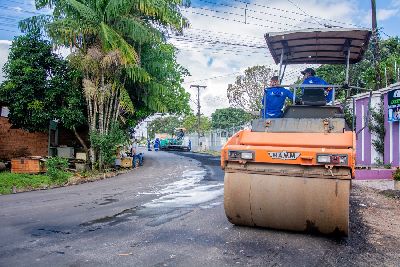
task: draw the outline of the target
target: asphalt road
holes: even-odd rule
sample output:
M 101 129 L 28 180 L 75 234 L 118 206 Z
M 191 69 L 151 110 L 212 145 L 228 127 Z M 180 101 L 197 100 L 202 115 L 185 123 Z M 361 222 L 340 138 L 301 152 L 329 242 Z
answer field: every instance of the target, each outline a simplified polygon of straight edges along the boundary
M 129 173 L 101 181 L 56 189 L 0 196 L 0 266 L 343 266 L 396 265 L 398 254 L 370 243 L 368 236 L 372 230 L 361 218 L 359 210 L 364 197 L 357 195 L 352 195 L 351 222 L 351 237 L 337 240 L 325 237 L 281 231 L 233 226 L 226 220 L 223 208 L 223 174 L 219 166 L 219 158 L 206 155 L 187 153 L 146 152 L 144 166 Z

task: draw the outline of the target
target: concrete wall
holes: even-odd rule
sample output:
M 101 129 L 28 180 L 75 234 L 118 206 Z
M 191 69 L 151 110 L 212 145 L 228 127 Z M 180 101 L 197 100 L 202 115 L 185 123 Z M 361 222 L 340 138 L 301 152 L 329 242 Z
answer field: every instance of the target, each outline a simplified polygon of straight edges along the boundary
M 219 152 L 223 146 L 231 136 L 242 129 L 247 126 L 237 126 L 239 127 L 234 127 L 226 129 L 218 129 L 207 132 L 203 135 L 199 139 L 197 133 L 188 134 L 186 137 L 191 140 L 192 147 L 192 151 L 215 151 Z
M 371 165 L 373 158 L 371 161 L 371 134 L 367 125 L 366 119 L 367 117 L 369 100 L 367 96 L 366 98 L 360 99 L 356 102 L 356 107 L 355 111 L 356 117 L 356 130 L 358 133 L 356 143 L 357 152 L 356 155 L 356 161 L 358 165 Z
M 389 122 L 387 113 L 385 113 L 385 125 L 386 133 L 384 143 L 385 143 L 385 147 L 384 160 L 385 164 L 390 164 L 393 166 L 399 166 L 400 164 L 399 160 L 400 148 L 400 142 L 399 144 L 400 135 L 399 137 L 400 132 L 400 128 L 399 130 L 400 125 L 399 122 Z M 387 111 L 388 103 L 388 95 L 389 94 L 385 93 L 384 98 L 385 107 L 385 111 Z M 400 85 L 399 87 L 396 89 L 400 89 Z
M 358 132 L 356 144 L 356 164 L 359 166 L 370 166 L 377 164 L 377 160 L 382 161 L 383 159 L 384 164 L 390 164 L 393 166 L 400 166 L 400 122 L 389 122 L 387 113 L 388 107 L 388 91 L 400 89 L 400 83 L 397 83 L 377 91 L 373 93 L 371 101 L 371 107 L 377 109 L 383 97 L 384 103 L 384 126 L 386 130 L 386 133 L 384 141 L 384 154 L 383 158 L 379 155 L 372 144 L 372 141 L 379 137 L 371 133 L 368 127 L 363 128 L 367 124 L 368 108 L 369 94 L 362 94 L 355 96 L 356 100 L 356 131 Z

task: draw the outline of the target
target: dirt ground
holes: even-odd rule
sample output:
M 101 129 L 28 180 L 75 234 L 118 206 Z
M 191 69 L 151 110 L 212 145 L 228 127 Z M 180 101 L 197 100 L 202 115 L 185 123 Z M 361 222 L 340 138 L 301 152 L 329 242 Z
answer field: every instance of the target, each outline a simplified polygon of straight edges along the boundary
M 367 257 L 370 255 L 380 255 L 380 263 L 384 266 L 400 266 L 400 191 L 389 189 L 382 190 L 370 187 L 363 183 L 355 183 L 353 186 L 351 202 L 352 215 L 351 222 L 356 232 L 364 232 L 365 240 L 351 239 L 348 240 L 356 246 L 363 246 L 362 242 L 369 247 L 370 253 L 363 254 Z M 370 262 L 367 258 L 365 263 Z

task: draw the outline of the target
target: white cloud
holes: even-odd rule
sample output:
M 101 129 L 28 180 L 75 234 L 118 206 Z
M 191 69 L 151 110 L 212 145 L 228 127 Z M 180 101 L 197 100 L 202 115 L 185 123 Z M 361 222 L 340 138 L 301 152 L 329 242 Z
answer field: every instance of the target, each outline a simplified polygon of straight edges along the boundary
M 23 9 L 21 7 L 17 6 L 16 7 L 12 7 L 10 8 L 18 12 L 18 13 L 22 13 L 21 12 Z
M 228 75 L 239 71 L 243 73 L 246 68 L 256 65 L 269 65 L 276 68 L 267 48 L 254 48 L 217 44 L 212 44 L 205 42 L 216 40 L 245 44 L 257 44 L 257 46 L 265 46 L 264 33 L 305 28 L 319 28 L 326 24 L 339 24 L 345 27 L 354 27 L 362 18 L 358 17 L 359 10 L 355 1 L 341 0 L 310 0 L 306 2 L 299 0 L 294 1 L 303 11 L 299 10 L 296 6 L 287 1 L 272 0 L 268 1 L 257 0 L 248 5 L 247 16 L 248 24 L 244 24 L 244 9 L 245 5 L 234 1 L 227 2 L 231 7 L 224 7 L 211 4 L 204 8 L 223 11 L 218 13 L 196 8 L 200 6 L 194 3 L 192 8 L 184 9 L 183 12 L 190 22 L 192 27 L 184 31 L 184 36 L 188 41 L 176 40 L 181 38 L 173 38 L 172 43 L 182 50 L 178 55 L 178 62 L 189 70 L 192 76 L 186 78 L 184 86 L 191 94 L 193 101 L 197 100 L 197 90 L 190 88 L 191 81 L 208 87 L 201 92 L 201 99 L 202 113 L 209 116 L 215 109 L 229 106 L 226 96 L 227 85 L 235 81 L 235 75 Z M 288 66 L 286 83 L 290 83 L 298 77 L 299 71 L 305 66 Z M 309 15 L 324 18 L 332 21 L 310 18 Z M 206 65 L 211 56 L 213 60 L 211 66 Z M 210 16 L 199 15 L 193 13 L 209 14 Z M 217 76 L 225 76 L 215 79 L 208 79 Z M 253 5 L 255 4 L 270 7 L 268 8 Z M 222 17 L 226 20 L 219 19 L 211 16 Z M 266 27 L 261 27 L 253 24 L 262 24 Z M 192 107 L 195 111 L 195 104 L 191 102 Z M 243 16 L 239 16 L 231 13 L 243 14 Z M 236 22 L 232 20 L 239 20 L 243 22 Z M 277 9 L 288 11 L 283 12 Z M 205 79 L 209 80 L 199 81 Z
M 383 21 L 388 19 L 397 15 L 399 11 L 398 9 L 378 9 L 377 12 L 377 20 L 379 21 Z
M 3 73 L 2 69 L 8 58 L 9 50 L 10 44 L 11 46 L 11 41 L 7 40 L 0 40 L 0 81 L 1 83 L 4 79 Z
M 400 0 L 392 0 L 392 6 L 396 7 L 400 7 Z

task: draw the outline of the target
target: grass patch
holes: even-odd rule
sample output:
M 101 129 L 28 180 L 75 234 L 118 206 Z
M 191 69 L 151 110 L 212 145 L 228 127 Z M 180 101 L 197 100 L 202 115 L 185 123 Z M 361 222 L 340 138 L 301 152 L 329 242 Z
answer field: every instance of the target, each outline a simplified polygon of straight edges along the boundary
M 72 174 L 68 173 L 61 179 L 53 179 L 49 176 L 40 174 L 36 175 L 30 174 L 18 174 L 7 172 L 0 172 L 0 194 L 11 194 L 14 185 L 17 191 L 26 191 L 34 189 L 46 188 L 50 186 L 53 186 L 65 184 L 68 180 L 68 178 L 72 176 Z

